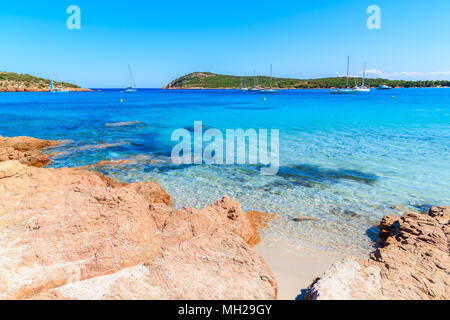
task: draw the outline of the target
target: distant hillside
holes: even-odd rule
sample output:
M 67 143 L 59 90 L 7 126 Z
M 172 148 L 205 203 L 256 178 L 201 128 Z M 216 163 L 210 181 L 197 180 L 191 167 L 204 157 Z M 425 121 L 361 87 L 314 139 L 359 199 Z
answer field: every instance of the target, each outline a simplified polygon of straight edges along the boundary
M 13 92 L 36 91 L 48 91 L 50 88 L 50 84 L 51 80 L 32 76 L 28 74 L 20 74 L 8 72 L 0 72 L 0 92 Z M 87 91 L 90 89 L 83 89 L 76 85 L 70 83 L 62 82 L 54 82 L 54 87 L 61 87 L 68 90 L 73 91 Z
M 239 88 L 241 85 L 241 77 L 245 87 L 251 87 L 255 86 L 264 87 L 269 87 L 270 77 L 264 76 L 249 76 L 245 77 L 216 74 L 208 72 L 194 72 L 172 81 L 163 89 L 226 89 Z M 297 89 L 332 88 L 337 87 L 346 87 L 346 77 L 329 77 L 331 78 L 307 79 L 279 78 L 273 78 L 272 85 L 274 88 Z M 366 79 L 366 83 L 372 87 L 376 87 L 383 84 L 395 87 L 407 88 L 412 87 L 446 87 L 450 86 L 450 81 L 415 81 L 391 80 L 376 78 L 378 79 Z M 362 83 L 362 78 L 350 78 L 350 86 Z

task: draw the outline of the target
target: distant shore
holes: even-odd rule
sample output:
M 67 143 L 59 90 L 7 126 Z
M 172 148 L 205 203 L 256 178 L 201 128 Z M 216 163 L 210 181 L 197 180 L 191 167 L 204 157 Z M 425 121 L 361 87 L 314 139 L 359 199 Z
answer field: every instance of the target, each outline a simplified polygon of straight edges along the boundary
M 13 87 L 0 87 L 0 92 L 49 92 L 51 88 L 47 88 L 43 89 L 41 88 Z M 70 92 L 90 92 L 94 90 L 83 88 L 61 88 Z
M 46 79 L 38 77 L 33 76 L 28 74 L 20 74 L 12 72 L 8 72 L 0 71 L 0 92 L 49 92 L 52 86 L 52 83 L 55 88 L 58 88 L 72 92 L 81 92 L 92 91 L 92 90 L 80 87 L 74 84 L 60 81 L 58 82 L 50 79 Z
M 234 88 L 220 87 L 216 88 L 200 87 L 168 87 L 166 86 L 160 89 L 167 90 L 238 90 L 241 88 Z M 339 87 L 335 87 L 329 88 L 330 87 L 308 88 L 294 88 L 290 87 L 282 88 L 278 87 L 274 87 L 271 89 L 280 90 L 323 90 L 336 89 Z M 439 86 L 435 86 L 433 87 L 394 87 L 391 89 L 441 89 L 450 88 L 450 87 Z M 371 87 L 372 90 L 377 90 L 377 88 L 375 87 Z M 264 88 L 259 88 L 262 89 L 266 89 Z
M 376 78 L 363 79 L 359 77 L 351 77 L 348 82 L 347 77 L 332 77 L 311 79 L 279 78 L 258 75 L 252 76 L 241 76 L 217 74 L 209 72 L 194 72 L 180 77 L 163 87 L 163 89 L 231 89 L 248 88 L 252 87 L 256 88 L 291 89 L 325 89 L 340 88 L 365 84 L 366 86 L 374 88 L 382 85 L 386 85 L 393 88 L 421 88 L 444 87 L 450 87 L 450 80 L 421 80 L 417 81 L 395 80 Z

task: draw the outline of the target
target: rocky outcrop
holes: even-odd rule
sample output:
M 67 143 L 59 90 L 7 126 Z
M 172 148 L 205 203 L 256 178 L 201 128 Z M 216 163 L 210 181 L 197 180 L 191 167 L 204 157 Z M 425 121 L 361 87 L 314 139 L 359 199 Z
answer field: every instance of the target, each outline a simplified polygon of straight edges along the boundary
M 4 137 L 0 136 L 0 161 L 16 160 L 24 164 L 39 167 L 44 166 L 51 162 L 50 158 L 42 153 L 40 149 L 46 148 L 58 145 L 61 143 L 57 141 L 45 140 L 28 137 Z
M 253 237 L 255 230 L 237 202 L 226 197 L 201 210 L 191 208 L 175 209 L 169 206 L 170 198 L 156 182 L 129 184 L 121 184 L 100 174 L 80 169 L 50 169 L 27 166 L 15 161 L 0 162 L 0 298 L 9 299 L 275 299 L 277 295 L 277 284 L 272 274 L 263 260 L 248 244 Z
M 376 250 L 367 261 L 352 257 L 346 259 L 334 265 L 321 277 L 317 279 L 307 290 L 307 298 L 312 299 L 400 299 L 404 300 L 417 299 L 450 299 L 450 207 L 432 207 L 428 215 L 408 212 L 401 217 L 393 216 L 385 216 L 380 223 L 380 232 Z

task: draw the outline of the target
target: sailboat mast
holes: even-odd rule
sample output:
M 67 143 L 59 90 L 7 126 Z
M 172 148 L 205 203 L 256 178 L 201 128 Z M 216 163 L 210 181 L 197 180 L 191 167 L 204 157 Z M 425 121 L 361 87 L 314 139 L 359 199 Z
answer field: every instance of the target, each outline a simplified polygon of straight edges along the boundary
M 129 72 L 130 83 L 130 87 L 135 88 L 136 86 L 133 76 L 131 69 L 130 63 L 128 66 Z
M 347 77 L 346 86 L 348 89 L 349 85 L 349 70 L 350 56 L 348 56 L 347 71 Z
M 365 85 L 365 79 L 366 67 L 366 63 L 364 63 L 363 70 L 363 74 L 362 87 L 366 86 Z
M 272 64 L 270 64 L 270 89 L 272 89 Z

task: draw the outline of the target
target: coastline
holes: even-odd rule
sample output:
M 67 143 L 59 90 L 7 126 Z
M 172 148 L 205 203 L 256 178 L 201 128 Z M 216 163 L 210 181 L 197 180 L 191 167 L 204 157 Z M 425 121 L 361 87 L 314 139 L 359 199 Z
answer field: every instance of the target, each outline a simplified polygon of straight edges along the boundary
M 33 88 L 13 87 L 0 87 L 0 92 L 49 92 L 51 88 L 41 89 Z M 62 89 L 67 90 L 70 92 L 92 92 L 93 90 L 85 88 L 64 88 Z
M 402 216 L 388 215 L 381 220 L 375 250 L 369 257 L 347 256 L 304 248 L 295 248 L 281 241 L 269 242 L 261 231 L 275 218 L 274 214 L 256 211 L 243 212 L 240 203 L 226 196 L 198 210 L 191 207 L 174 208 L 169 194 L 156 182 L 140 182 L 122 183 L 100 173 L 80 168 L 44 168 L 51 161 L 40 151 L 60 145 L 61 141 L 39 139 L 28 137 L 0 137 L 0 195 L 4 195 L 0 202 L 0 252 L 0 299 L 29 299 L 48 300 L 76 299 L 203 300 L 342 300 L 388 300 L 448 299 L 449 280 L 450 206 L 431 207 L 428 213 L 405 212 Z
M 165 90 L 238 90 L 241 88 L 234 88 L 220 87 L 216 88 L 200 87 L 163 87 L 160 89 Z M 281 88 L 277 87 L 273 87 L 273 89 L 278 90 L 321 90 L 338 89 L 333 87 L 309 88 L 299 88 L 285 87 Z M 394 87 L 391 89 L 448 89 L 449 87 L 435 86 L 437 87 Z M 373 90 L 377 90 L 377 88 L 370 88 Z M 265 88 L 260 88 L 263 89 Z

